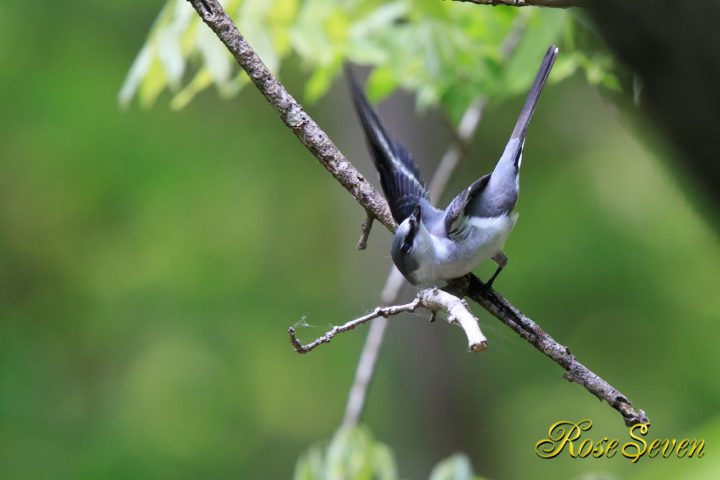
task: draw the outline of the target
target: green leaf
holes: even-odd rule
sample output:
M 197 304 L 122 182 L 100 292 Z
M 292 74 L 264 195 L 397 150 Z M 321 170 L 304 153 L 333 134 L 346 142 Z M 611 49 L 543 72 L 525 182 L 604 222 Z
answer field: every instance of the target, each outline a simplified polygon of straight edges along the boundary
M 480 480 L 480 477 L 475 476 L 473 472 L 471 463 L 468 457 L 463 454 L 455 454 L 450 457 L 438 463 L 432 471 L 429 480 Z
M 276 0 L 267 15 L 267 20 L 272 32 L 272 39 L 279 56 L 283 57 L 289 53 L 291 46 L 289 28 L 297 15 L 298 9 L 298 0 Z
M 398 84 L 398 80 L 396 75 L 390 66 L 382 66 L 374 69 L 368 78 L 367 83 L 368 97 L 374 102 L 378 102 L 388 96 L 394 91 Z
M 153 53 L 150 45 L 146 44 L 141 50 L 134 61 L 125 79 L 118 95 L 118 100 L 122 107 L 126 107 L 136 93 L 141 83 L 145 81 L 153 59 Z
M 559 81 L 571 76 L 578 70 L 579 66 L 577 56 L 570 53 L 571 54 L 559 55 L 553 68 L 552 76 L 553 81 Z
M 500 83 L 494 86 L 491 95 L 495 99 L 523 93 L 529 88 L 536 74 L 542 58 L 549 45 L 556 42 L 566 27 L 569 18 L 564 15 L 558 15 L 554 12 L 540 11 L 529 19 L 529 23 L 525 33 L 507 62 Z
M 172 98 L 170 105 L 172 109 L 177 110 L 184 108 L 194 97 L 198 93 L 212 84 L 213 79 L 208 69 L 204 68 L 195 74 L 193 79 L 180 91 Z
M 602 52 L 591 54 L 575 49 L 577 24 L 569 12 L 552 9 L 492 9 L 435 0 L 227 0 L 222 3 L 245 37 L 267 66 L 276 74 L 290 55 L 297 57 L 309 73 L 305 89 L 306 100 L 315 102 L 325 94 L 346 61 L 374 67 L 368 81 L 369 95 L 375 101 L 386 97 L 400 87 L 416 93 L 418 109 L 441 106 L 453 122 L 457 122 L 470 103 L 480 95 L 495 100 L 525 92 L 533 78 L 542 54 L 549 44 L 565 41 L 551 81 L 557 81 L 582 68 L 589 82 L 613 90 L 620 89 L 609 55 Z M 165 88 L 177 93 L 171 99 L 172 108 L 183 108 L 197 93 L 214 84 L 222 96 L 233 96 L 249 79 L 235 65 L 235 60 L 185 0 L 169 0 L 152 27 L 147 40 L 130 69 L 117 98 L 124 107 L 137 94 L 143 106 L 150 106 Z M 520 38 L 511 56 L 504 53 L 503 43 L 513 31 Z
M 601 85 L 605 88 L 611 91 L 618 92 L 622 92 L 622 87 L 617 77 L 613 74 L 607 71 L 605 71 L 599 83 Z
M 410 6 L 406 1 L 397 1 L 382 5 L 363 17 L 353 25 L 353 34 L 359 37 L 367 37 L 378 31 L 384 31 L 389 28 L 396 22 L 402 18 L 408 13 Z
M 321 449 L 317 447 L 313 447 L 301 456 L 296 466 L 293 478 L 296 480 L 315 480 L 323 478 L 323 454 Z
M 159 95 L 167 85 L 168 78 L 165 70 L 161 62 L 157 56 L 151 57 L 151 62 L 139 89 L 139 97 L 140 103 L 143 108 L 148 108 L 152 106 Z
M 158 33 L 156 40 L 156 47 L 171 87 L 178 88 L 185 68 L 185 59 L 182 53 L 179 40 L 173 31 L 166 29 Z
M 358 480 L 398 480 L 397 469 L 392 452 L 387 446 L 374 440 L 368 430 L 363 427 L 341 427 L 335 434 L 332 440 L 325 448 L 313 447 L 303 454 L 296 465 L 294 480 L 333 480 L 337 479 Z
M 310 103 L 316 102 L 331 86 L 332 82 L 340 68 L 341 62 L 337 61 L 326 66 L 316 69 L 306 84 L 305 89 L 305 99 Z
M 220 85 L 227 81 L 230 77 L 233 61 L 230 56 L 225 47 L 210 29 L 199 29 L 196 38 L 196 45 L 203 58 L 205 67 L 216 84 Z
M 186 2 L 175 2 L 175 4 L 169 3 L 167 10 L 167 21 L 158 26 L 157 34 L 154 39 L 157 53 L 165 69 L 170 85 L 175 89 L 179 88 L 180 82 L 186 66 L 186 59 L 183 52 L 181 39 L 191 22 L 194 12 Z
M 373 459 L 375 478 L 384 479 L 397 479 L 397 469 L 392 451 L 385 445 L 379 443 L 375 443 L 373 454 Z

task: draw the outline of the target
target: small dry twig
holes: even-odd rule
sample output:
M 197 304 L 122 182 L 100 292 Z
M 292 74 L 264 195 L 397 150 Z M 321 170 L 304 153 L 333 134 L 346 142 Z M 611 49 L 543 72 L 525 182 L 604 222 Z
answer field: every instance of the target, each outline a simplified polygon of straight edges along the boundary
M 386 318 L 405 312 L 413 312 L 419 307 L 424 307 L 434 314 L 441 312 L 445 313 L 449 324 L 459 326 L 465 331 L 468 341 L 468 349 L 473 352 L 479 352 L 487 348 L 487 340 L 481 331 L 476 317 L 470 311 L 465 301 L 451 294 L 437 288 L 430 288 L 419 291 L 413 302 L 402 305 L 378 307 L 372 312 L 356 319 L 349 321 L 342 325 L 334 327 L 326 333 L 308 344 L 302 345 L 297 338 L 295 329 L 290 327 L 288 331 L 292 345 L 297 353 L 307 353 L 324 343 L 328 343 L 338 334 L 352 330 L 358 326 L 380 317 Z
M 483 5 L 500 6 L 498 5 L 507 6 L 520 7 L 531 6 L 555 8 L 568 8 L 582 5 L 582 0 L 455 0 L 453 1 L 472 3 Z
M 373 225 L 374 217 L 371 212 L 366 212 L 366 218 L 361 227 L 361 235 L 356 245 L 356 249 L 361 250 L 365 250 L 367 247 L 367 242 Z

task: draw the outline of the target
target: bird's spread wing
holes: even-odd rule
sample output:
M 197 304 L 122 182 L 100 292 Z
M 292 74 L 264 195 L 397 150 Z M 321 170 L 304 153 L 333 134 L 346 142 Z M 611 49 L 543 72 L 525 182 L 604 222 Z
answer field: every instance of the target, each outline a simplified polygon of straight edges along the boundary
M 491 175 L 487 174 L 476 181 L 455 197 L 445 210 L 444 220 L 446 232 L 450 235 L 457 232 L 461 227 L 466 216 L 471 215 L 469 206 L 472 205 L 473 200 L 484 190 Z
M 381 124 L 377 115 L 370 105 L 362 89 L 357 82 L 350 68 L 346 66 L 346 73 L 351 89 L 355 107 L 364 130 L 368 146 L 377 169 L 379 173 L 382 187 L 391 209 L 394 219 L 399 223 L 408 217 L 423 198 L 427 199 L 429 195 L 426 186 L 420 179 L 419 172 L 411 156 L 401 144 L 392 141 Z

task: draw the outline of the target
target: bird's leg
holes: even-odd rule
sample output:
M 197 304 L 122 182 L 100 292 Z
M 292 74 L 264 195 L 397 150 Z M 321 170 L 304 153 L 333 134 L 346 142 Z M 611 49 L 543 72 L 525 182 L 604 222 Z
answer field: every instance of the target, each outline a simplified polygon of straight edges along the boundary
M 483 289 L 482 288 L 484 294 L 491 289 L 494 282 L 497 277 L 507 264 L 509 258 L 502 251 L 498 251 L 491 259 L 497 263 L 498 267 L 490 279 L 484 284 Z

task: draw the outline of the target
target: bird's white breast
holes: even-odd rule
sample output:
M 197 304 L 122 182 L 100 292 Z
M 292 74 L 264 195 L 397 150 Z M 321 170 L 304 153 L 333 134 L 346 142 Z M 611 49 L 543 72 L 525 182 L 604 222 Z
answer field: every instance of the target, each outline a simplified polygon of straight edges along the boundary
M 468 218 L 453 239 L 431 235 L 432 249 L 427 249 L 427 255 L 423 255 L 413 276 L 416 284 L 433 284 L 440 280 L 448 280 L 462 276 L 470 272 L 482 261 L 490 258 L 503 249 L 505 242 L 517 219 L 518 213 L 488 218 Z
M 518 213 L 514 213 L 488 218 L 471 218 L 467 221 L 467 225 L 470 230 L 465 241 L 470 245 L 474 245 L 477 249 L 475 256 L 478 257 L 478 262 L 491 257 L 496 253 L 502 250 L 509 234 L 517 221 Z

